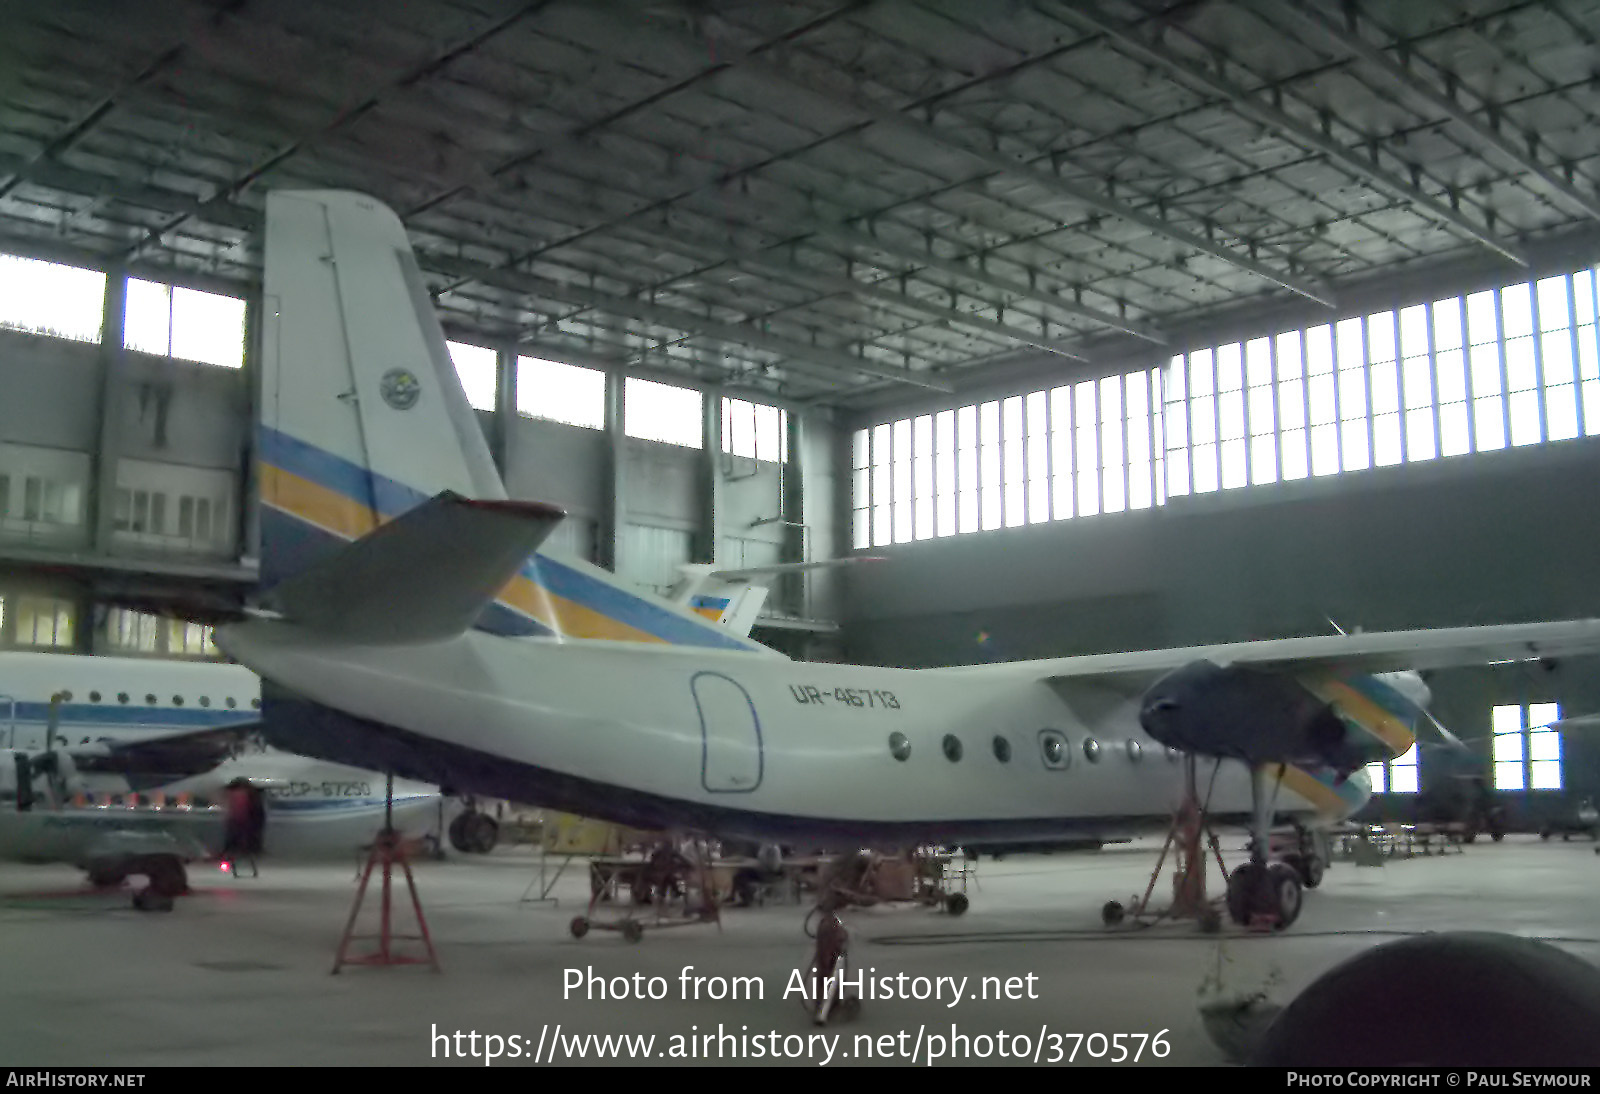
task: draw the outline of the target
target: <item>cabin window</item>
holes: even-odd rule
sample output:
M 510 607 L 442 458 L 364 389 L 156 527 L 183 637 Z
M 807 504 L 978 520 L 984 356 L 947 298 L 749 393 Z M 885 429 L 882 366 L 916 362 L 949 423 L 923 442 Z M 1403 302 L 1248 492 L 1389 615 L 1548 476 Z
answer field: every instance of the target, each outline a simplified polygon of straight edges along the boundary
M 259 698 L 251 699 L 251 708 L 259 709 L 261 705 L 261 702 Z
M 888 740 L 891 755 L 898 761 L 904 762 L 909 758 L 911 751 L 911 745 L 908 738 L 901 732 L 890 733 Z
M 227 707 L 231 709 L 237 707 L 237 702 L 235 698 L 231 697 L 227 697 L 225 701 Z
M 1039 736 L 1039 741 L 1041 756 L 1046 767 L 1050 769 L 1066 769 L 1070 763 L 1070 755 L 1065 737 L 1055 730 L 1041 730 Z
M 173 698 L 173 706 L 183 706 L 183 698 L 176 694 Z
M 942 742 L 942 748 L 945 756 L 952 763 L 961 761 L 963 749 L 960 739 L 953 735 L 946 735 Z
M 210 707 L 210 700 L 208 696 L 201 696 L 198 703 L 203 707 Z
M 1086 759 L 1092 763 L 1097 763 L 1100 756 L 1101 748 L 1099 742 L 1094 739 L 1090 738 L 1084 741 L 1083 746 L 1083 751 Z
M 147 704 L 154 705 L 157 701 L 155 694 L 147 694 L 146 699 Z
M 1142 745 L 1137 740 L 1130 740 L 1126 742 L 1126 749 L 1129 760 L 1136 763 L 1142 759 L 1143 753 Z
M 89 695 L 90 701 L 94 703 L 99 703 L 101 700 L 101 693 L 98 691 L 91 691 Z
M 1011 758 L 1011 746 L 1009 740 L 1001 735 L 996 735 L 993 740 L 993 749 L 996 759 L 1002 763 L 1008 763 Z
M 129 694 L 125 692 L 118 693 L 118 702 L 122 704 L 127 704 L 130 700 Z

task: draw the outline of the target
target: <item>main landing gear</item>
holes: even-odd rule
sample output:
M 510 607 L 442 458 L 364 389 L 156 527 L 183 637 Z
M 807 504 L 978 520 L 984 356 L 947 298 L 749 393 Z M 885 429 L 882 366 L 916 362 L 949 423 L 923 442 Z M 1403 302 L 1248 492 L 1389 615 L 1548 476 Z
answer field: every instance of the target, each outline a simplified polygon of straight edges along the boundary
M 1237 924 L 1255 929 L 1283 930 L 1298 918 L 1303 902 L 1303 890 L 1320 884 L 1323 866 L 1313 847 L 1283 859 L 1269 862 L 1270 831 L 1278 785 L 1283 771 L 1281 764 L 1251 766 L 1252 815 L 1249 860 L 1234 869 L 1227 879 L 1226 904 L 1230 919 Z
M 449 824 L 447 834 L 451 845 L 459 852 L 465 854 L 486 854 L 493 850 L 498 841 L 499 829 L 498 823 L 489 815 L 470 805 L 468 810 L 457 815 Z

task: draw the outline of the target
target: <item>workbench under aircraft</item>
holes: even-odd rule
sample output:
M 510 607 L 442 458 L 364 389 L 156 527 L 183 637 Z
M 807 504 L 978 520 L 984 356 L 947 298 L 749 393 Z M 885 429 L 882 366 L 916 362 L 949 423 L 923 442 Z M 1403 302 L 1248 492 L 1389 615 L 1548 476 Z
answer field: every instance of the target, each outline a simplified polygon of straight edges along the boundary
M 686 606 L 641 593 L 596 566 L 534 552 L 563 515 L 554 506 L 508 500 L 450 360 L 402 224 L 374 199 L 342 192 L 279 192 L 268 195 L 260 446 L 264 569 L 281 579 L 261 609 L 216 631 L 219 646 L 264 677 L 265 731 L 282 747 L 481 794 L 531 802 L 639 827 L 689 829 L 783 843 L 844 846 L 983 843 L 1115 834 L 1168 819 L 1185 786 L 1175 744 L 1217 757 L 1281 756 L 1288 766 L 1268 769 L 1218 761 L 1208 800 L 1212 814 L 1239 819 L 1346 817 L 1369 796 L 1363 764 L 1409 749 L 1427 689 L 1411 669 L 1600 651 L 1600 620 L 1336 636 L 915 671 L 792 661 Z M 1275 898 L 1285 922 L 1299 906 L 1293 870 Z M 1265 769 L 1282 793 L 1264 799 Z

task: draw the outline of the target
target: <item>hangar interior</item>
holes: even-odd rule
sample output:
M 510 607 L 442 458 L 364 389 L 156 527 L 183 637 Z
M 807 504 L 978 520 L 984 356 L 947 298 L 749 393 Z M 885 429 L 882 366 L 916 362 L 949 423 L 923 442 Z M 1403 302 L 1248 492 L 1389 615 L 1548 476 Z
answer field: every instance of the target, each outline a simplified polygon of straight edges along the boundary
M 1282 5 L 1253 0 L 1004 3 L 571 4 L 444 0 L 400 6 L 147 0 L 10 8 L 0 50 L 0 645 L 203 658 L 214 655 L 204 628 L 156 617 L 174 596 L 237 603 L 257 577 L 252 440 L 263 193 L 274 188 L 346 188 L 372 194 L 401 214 L 509 493 L 569 509 L 559 547 L 661 590 L 685 561 L 736 567 L 873 554 L 891 561 L 792 579 L 776 591 L 755 635 L 792 655 L 924 666 L 1291 635 L 1600 616 L 1593 489 L 1600 469 L 1596 295 L 1600 5 L 1588 1 Z M 1600 749 L 1578 736 L 1529 733 L 1551 714 L 1600 710 L 1593 663 L 1518 663 L 1437 674 L 1434 711 L 1472 745 L 1524 828 L 1600 788 Z M 1427 751 L 1387 772 L 1371 812 L 1404 820 L 1463 768 Z

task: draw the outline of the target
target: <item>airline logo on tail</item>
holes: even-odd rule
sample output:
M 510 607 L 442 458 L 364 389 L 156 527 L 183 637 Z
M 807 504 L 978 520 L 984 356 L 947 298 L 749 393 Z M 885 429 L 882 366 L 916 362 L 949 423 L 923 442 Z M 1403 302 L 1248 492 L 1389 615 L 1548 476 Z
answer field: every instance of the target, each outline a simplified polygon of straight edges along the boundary
M 468 405 L 403 227 L 391 211 L 363 194 L 284 190 L 267 196 L 261 410 L 258 455 L 262 510 L 263 580 L 272 586 L 444 490 L 488 501 L 506 497 L 474 411 Z M 535 554 L 490 606 L 478 624 L 497 633 L 564 636 L 774 652 L 689 608 L 639 593 L 606 571 L 582 561 Z

